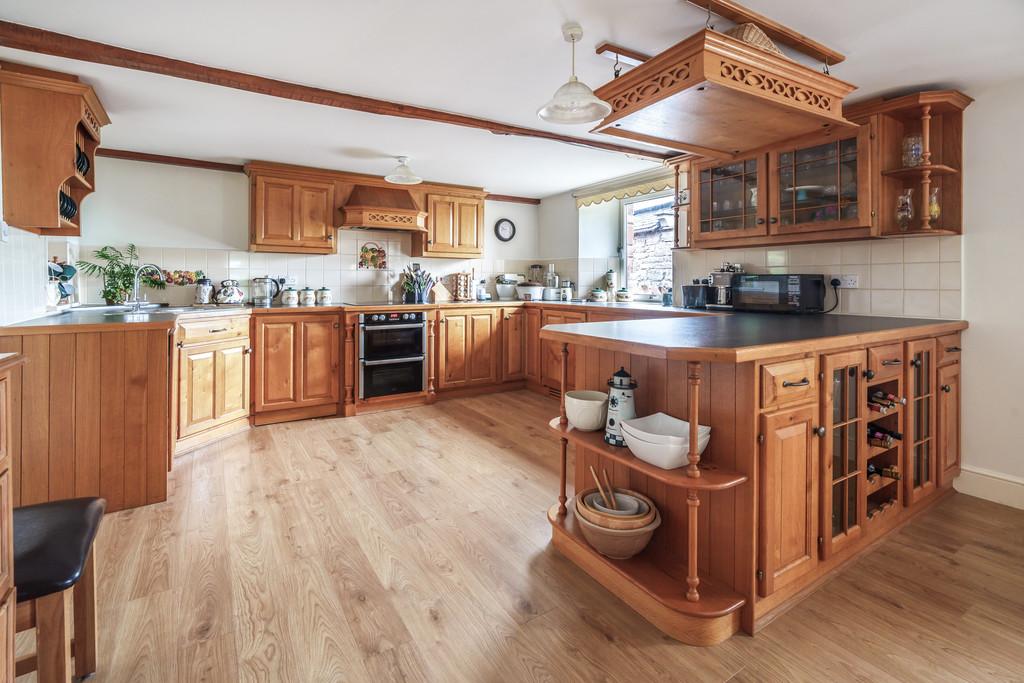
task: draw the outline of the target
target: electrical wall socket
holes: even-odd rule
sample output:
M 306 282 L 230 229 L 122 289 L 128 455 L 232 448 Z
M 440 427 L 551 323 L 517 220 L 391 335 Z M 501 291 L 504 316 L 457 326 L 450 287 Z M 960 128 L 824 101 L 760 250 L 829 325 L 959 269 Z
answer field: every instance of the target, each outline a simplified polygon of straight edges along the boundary
M 288 286 L 295 286 L 297 283 L 297 278 L 294 276 L 283 276 L 276 278 L 281 285 Z
M 848 289 L 859 288 L 859 275 L 840 275 L 836 276 L 840 281 L 840 288 Z

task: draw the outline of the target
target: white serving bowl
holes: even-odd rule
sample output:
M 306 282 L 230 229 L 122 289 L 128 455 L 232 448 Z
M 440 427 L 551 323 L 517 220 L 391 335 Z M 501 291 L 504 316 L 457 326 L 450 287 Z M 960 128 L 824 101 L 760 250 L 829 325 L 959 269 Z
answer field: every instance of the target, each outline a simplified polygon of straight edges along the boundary
M 584 390 L 567 391 L 565 395 L 566 415 L 571 425 L 581 431 L 595 431 L 605 427 L 607 412 L 608 394 L 604 392 Z
M 641 442 L 652 445 L 659 446 L 681 447 L 687 453 L 689 449 L 689 438 L 680 441 L 677 437 L 672 437 L 658 441 L 652 441 L 638 436 L 636 432 L 620 425 L 621 431 L 628 444 L 631 438 L 633 443 Z M 710 431 L 704 432 L 698 434 L 698 454 L 703 454 L 710 441 Z
M 687 455 L 688 447 L 686 443 L 670 444 L 661 444 L 645 441 L 623 430 L 623 436 L 629 450 L 639 459 L 650 464 L 663 469 L 675 469 L 688 463 Z
M 614 510 L 607 508 L 604 504 L 600 493 L 592 494 L 586 497 L 584 504 L 594 509 L 607 514 L 619 516 L 626 516 L 646 514 L 649 508 L 647 503 L 627 493 L 616 492 L 614 495 L 618 509 Z
M 495 286 L 499 301 L 508 301 L 515 300 L 516 296 L 516 290 L 517 286 L 514 284 L 496 284 Z
M 688 421 L 682 420 L 660 412 L 640 418 L 622 421 L 619 425 L 624 431 L 628 430 L 637 438 L 653 443 L 672 444 L 689 441 L 690 425 Z M 702 442 L 706 445 L 710 437 L 711 430 L 710 426 L 698 425 L 698 443 Z M 703 446 L 699 449 L 703 452 Z

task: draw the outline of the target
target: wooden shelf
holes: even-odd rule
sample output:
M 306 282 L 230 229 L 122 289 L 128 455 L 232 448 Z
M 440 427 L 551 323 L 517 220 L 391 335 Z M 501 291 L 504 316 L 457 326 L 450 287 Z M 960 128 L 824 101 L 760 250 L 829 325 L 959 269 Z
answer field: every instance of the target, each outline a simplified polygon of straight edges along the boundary
M 880 172 L 884 176 L 897 177 L 902 178 L 922 176 L 925 171 L 929 171 L 931 176 L 938 176 L 959 173 L 959 170 L 950 166 L 942 164 L 928 164 L 914 167 L 899 168 Z
M 875 475 L 874 477 L 868 478 L 865 488 L 865 496 L 869 496 L 883 489 L 892 484 L 898 483 L 899 480 L 880 475 Z
M 702 576 L 699 585 L 700 600 L 692 602 L 686 598 L 687 584 L 685 580 L 672 577 L 657 566 L 643 553 L 627 560 L 613 560 L 602 555 L 593 549 L 583 536 L 571 508 L 563 518 L 557 514 L 558 506 L 554 504 L 548 511 L 548 518 L 554 533 L 591 555 L 619 578 L 629 582 L 666 607 L 682 614 L 704 618 L 720 617 L 739 610 L 746 602 L 743 596 Z
M 934 228 L 924 229 L 918 228 L 900 232 L 886 232 L 881 237 L 890 238 L 914 237 L 935 236 L 955 236 L 963 234 L 960 230 L 940 228 Z
M 685 467 L 666 470 L 647 463 L 633 456 L 629 449 L 612 446 L 603 441 L 603 431 L 584 432 L 575 429 L 570 425 L 561 425 L 557 417 L 548 422 L 550 429 L 573 444 L 594 450 L 646 476 L 671 486 L 691 489 L 717 491 L 732 488 L 747 481 L 747 476 L 743 474 L 721 469 L 710 463 L 700 463 L 701 477 L 691 477 L 686 474 Z
M 867 459 L 869 460 L 880 455 L 887 453 L 890 451 L 897 450 L 900 446 L 902 442 L 898 442 L 893 446 L 888 448 L 870 445 L 868 446 Z
M 91 192 L 94 189 L 92 184 L 76 170 L 75 174 L 67 179 L 68 184 L 74 187 L 81 189 L 86 190 Z

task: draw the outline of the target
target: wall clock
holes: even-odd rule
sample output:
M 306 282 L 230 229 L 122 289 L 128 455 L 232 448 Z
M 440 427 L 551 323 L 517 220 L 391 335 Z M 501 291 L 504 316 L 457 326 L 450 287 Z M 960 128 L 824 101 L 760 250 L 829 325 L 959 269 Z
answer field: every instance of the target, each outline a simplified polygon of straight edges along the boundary
M 494 230 L 496 237 L 503 242 L 511 241 L 514 237 L 516 232 L 516 228 L 513 222 L 506 218 L 502 218 L 495 223 Z

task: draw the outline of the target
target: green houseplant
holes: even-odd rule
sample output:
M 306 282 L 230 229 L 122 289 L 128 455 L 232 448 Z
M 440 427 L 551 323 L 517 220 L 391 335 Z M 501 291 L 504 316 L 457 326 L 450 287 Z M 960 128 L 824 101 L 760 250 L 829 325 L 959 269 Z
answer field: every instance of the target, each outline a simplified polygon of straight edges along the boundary
M 93 252 L 94 257 L 101 263 L 80 260 L 76 263 L 79 270 L 89 276 L 102 278 L 103 284 L 101 294 L 108 304 L 122 304 L 131 296 L 135 272 L 139 265 L 138 251 L 134 244 L 128 244 L 123 251 L 111 246 L 105 246 Z M 142 282 L 147 286 L 163 289 L 165 284 L 158 280 L 146 279 Z

